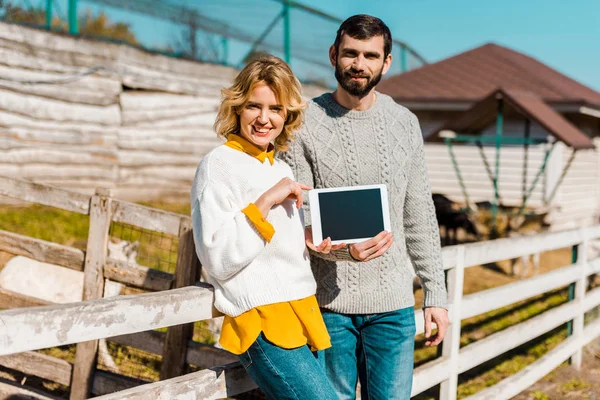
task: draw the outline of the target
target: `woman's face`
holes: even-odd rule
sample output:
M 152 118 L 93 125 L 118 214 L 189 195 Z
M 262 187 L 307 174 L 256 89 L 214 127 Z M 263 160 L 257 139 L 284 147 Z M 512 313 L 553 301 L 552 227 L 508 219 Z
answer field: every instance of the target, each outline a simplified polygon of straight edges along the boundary
M 262 83 L 255 87 L 240 114 L 240 133 L 242 137 L 251 142 L 264 151 L 268 149 L 269 144 L 281 133 L 285 124 L 285 109 L 277 100 L 275 94 L 268 85 Z

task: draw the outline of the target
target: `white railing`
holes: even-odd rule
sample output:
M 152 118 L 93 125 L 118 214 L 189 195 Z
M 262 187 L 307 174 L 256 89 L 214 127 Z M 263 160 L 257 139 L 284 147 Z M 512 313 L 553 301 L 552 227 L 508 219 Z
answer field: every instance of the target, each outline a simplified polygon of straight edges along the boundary
M 548 332 L 568 321 L 572 321 L 572 335 L 555 348 L 526 368 L 495 385 L 472 396 L 468 399 L 507 399 L 522 391 L 570 357 L 575 368 L 580 368 L 582 347 L 600 335 L 600 317 L 584 326 L 584 314 L 600 304 L 600 287 L 586 292 L 587 276 L 600 272 L 600 259 L 587 260 L 587 249 L 589 241 L 600 238 L 600 225 L 576 230 L 448 247 L 443 249 L 444 267 L 447 271 L 452 325 L 442 346 L 442 356 L 415 369 L 412 395 L 415 395 L 441 383 L 440 399 L 447 400 L 456 399 L 458 375 Z M 200 283 L 194 286 L 145 294 L 92 300 L 76 303 L 0 311 L 0 356 L 74 343 L 79 343 L 209 319 L 217 315 L 213 307 L 213 293 L 211 288 Z M 236 363 L 212 368 L 98 397 L 98 399 L 170 399 L 201 398 L 212 399 L 230 396 L 250 390 L 255 386 L 240 365 Z M 468 295 L 463 295 L 464 269 L 474 266 L 562 248 L 577 245 L 577 263 L 540 275 L 502 286 Z M 461 321 L 565 286 L 574 283 L 576 296 L 571 301 L 464 347 L 460 348 Z M 50 247 L 47 254 L 63 254 L 64 262 L 73 264 L 81 269 L 82 254 L 61 253 L 61 247 Z M 148 221 L 140 222 L 138 214 L 124 213 L 119 217 L 156 228 L 161 226 Z M 422 310 L 415 312 L 417 324 L 417 335 L 423 333 Z M 177 230 L 174 218 L 170 232 Z

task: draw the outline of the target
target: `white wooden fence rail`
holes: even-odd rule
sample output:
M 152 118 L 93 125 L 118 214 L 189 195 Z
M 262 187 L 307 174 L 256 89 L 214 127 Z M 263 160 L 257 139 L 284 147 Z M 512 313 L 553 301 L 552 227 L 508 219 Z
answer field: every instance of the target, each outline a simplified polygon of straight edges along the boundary
M 600 317 L 584 326 L 584 314 L 600 304 L 600 287 L 586 292 L 586 278 L 591 274 L 600 272 L 600 259 L 586 260 L 588 241 L 600 238 L 600 226 L 573 230 L 449 247 L 443 249 L 444 268 L 448 270 L 451 328 L 444 343 L 441 357 L 415 369 L 412 395 L 416 395 L 440 383 L 442 400 L 456 399 L 458 375 L 544 334 L 569 321 L 573 321 L 573 335 L 534 363 L 496 385 L 473 395 L 469 399 L 507 399 L 522 391 L 567 359 L 573 358 L 575 368 L 579 367 L 582 347 L 600 335 Z M 124 335 L 209 319 L 218 315 L 213 306 L 213 289 L 200 283 L 195 286 L 144 294 L 92 300 L 78 303 L 14 309 L 0 312 L 0 355 L 7 355 L 56 346 Z M 215 399 L 249 391 L 254 385 L 238 363 L 234 363 L 105 395 L 97 399 L 185 399 L 194 398 Z M 578 245 L 579 258 L 576 263 L 528 279 L 468 295 L 463 295 L 464 269 L 477 265 Z M 460 349 L 461 321 L 565 286 L 575 284 L 574 300 L 466 346 Z M 153 213 L 139 210 L 131 205 L 131 212 L 125 212 L 130 205 L 114 200 L 121 212 L 115 213 L 121 221 L 172 234 L 181 221 L 181 216 L 160 214 L 159 221 L 151 221 Z M 63 255 L 55 257 L 71 268 L 81 269 L 81 254 L 48 242 L 25 240 L 27 248 L 35 258 L 43 259 L 54 253 Z M 34 201 L 38 200 L 37 194 L 22 193 L 27 185 L 19 183 L 7 189 L 9 181 L 0 177 L 0 194 L 8 195 L 17 193 Z M 10 248 L 19 235 L 0 232 L 0 249 Z M 81 213 L 87 212 L 82 198 L 74 202 L 63 202 L 64 208 Z M 422 311 L 416 310 L 417 334 L 423 333 Z M 37 193 L 43 195 L 44 187 L 35 187 Z

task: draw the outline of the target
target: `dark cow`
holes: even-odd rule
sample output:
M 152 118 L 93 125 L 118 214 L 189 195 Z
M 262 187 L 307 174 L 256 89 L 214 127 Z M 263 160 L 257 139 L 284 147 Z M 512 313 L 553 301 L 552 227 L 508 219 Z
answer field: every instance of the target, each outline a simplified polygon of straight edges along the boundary
M 432 196 L 435 207 L 438 226 L 443 226 L 445 230 L 443 245 L 457 244 L 457 230 L 462 229 L 467 233 L 479 237 L 479 233 L 477 228 L 466 212 L 456 210 L 456 203 L 441 194 L 434 193 Z

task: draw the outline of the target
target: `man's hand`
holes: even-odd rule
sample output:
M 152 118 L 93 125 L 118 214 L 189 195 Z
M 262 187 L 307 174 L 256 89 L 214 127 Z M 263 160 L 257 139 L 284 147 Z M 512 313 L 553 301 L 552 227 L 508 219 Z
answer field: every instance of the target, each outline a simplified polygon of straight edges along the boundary
M 389 249 L 393 242 L 393 233 L 391 232 L 382 231 L 376 236 L 364 242 L 354 244 L 350 245 L 349 250 L 351 255 L 355 260 L 363 262 L 369 261 L 382 255 Z
M 334 245 L 332 245 L 330 238 L 326 238 L 322 243 L 317 246 L 313 243 L 312 236 L 312 227 L 305 227 L 305 242 L 308 247 L 315 252 L 326 254 L 330 253 L 330 251 L 334 250 L 338 250 L 346 246 L 345 243 Z
M 430 347 L 439 345 L 443 341 L 450 323 L 448 316 L 448 312 L 446 309 L 438 307 L 428 307 L 424 309 L 424 318 L 425 322 L 424 326 L 425 330 L 425 339 L 426 337 L 425 345 Z M 437 324 L 437 330 L 436 334 L 432 336 L 432 323 Z

